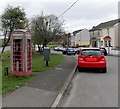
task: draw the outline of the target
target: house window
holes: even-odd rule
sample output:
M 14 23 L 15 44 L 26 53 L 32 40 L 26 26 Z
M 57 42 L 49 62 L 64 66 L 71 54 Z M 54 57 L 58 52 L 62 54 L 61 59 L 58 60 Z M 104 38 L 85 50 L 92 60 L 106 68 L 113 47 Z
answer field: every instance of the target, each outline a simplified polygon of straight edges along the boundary
M 107 41 L 105 41 L 105 47 L 109 46 L 107 45 Z
M 105 41 L 105 47 L 111 47 L 111 41 Z
M 111 41 L 108 41 L 108 44 L 110 48 L 111 46 Z
M 101 41 L 100 46 L 103 46 L 103 41 Z

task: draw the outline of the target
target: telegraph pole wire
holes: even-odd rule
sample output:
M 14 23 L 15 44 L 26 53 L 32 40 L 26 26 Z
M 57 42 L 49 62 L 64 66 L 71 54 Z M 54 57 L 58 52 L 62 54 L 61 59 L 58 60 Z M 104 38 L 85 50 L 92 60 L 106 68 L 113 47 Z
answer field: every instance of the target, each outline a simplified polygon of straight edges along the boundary
M 79 0 L 77 0 L 68 8 L 61 14 L 53 21 L 55 21 L 61 17 L 62 16 L 74 6 Z M 30 23 L 25 26 L 25 27 L 29 27 L 30 24 L 31 26 L 32 22 L 30 22 Z
M 59 18 L 72 8 L 79 0 L 76 0 L 72 5 L 61 14 L 57 17 Z

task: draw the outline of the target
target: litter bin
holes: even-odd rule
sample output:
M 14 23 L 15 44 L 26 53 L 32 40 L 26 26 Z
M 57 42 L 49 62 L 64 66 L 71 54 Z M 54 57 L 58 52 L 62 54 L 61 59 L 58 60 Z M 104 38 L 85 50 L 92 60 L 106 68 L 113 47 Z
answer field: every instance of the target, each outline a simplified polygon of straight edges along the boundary
M 46 66 L 48 66 L 48 62 L 50 61 L 50 48 L 49 47 L 45 47 L 44 50 L 44 61 L 46 62 Z

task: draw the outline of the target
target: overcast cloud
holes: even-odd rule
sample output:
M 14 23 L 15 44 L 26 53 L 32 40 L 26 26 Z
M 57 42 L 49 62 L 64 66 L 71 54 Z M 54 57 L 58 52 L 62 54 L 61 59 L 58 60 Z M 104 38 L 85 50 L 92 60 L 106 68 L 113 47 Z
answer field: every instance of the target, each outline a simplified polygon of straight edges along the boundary
M 90 29 L 94 26 L 98 25 L 100 23 L 115 19 L 119 18 L 118 17 L 118 4 L 119 0 L 79 0 L 72 8 L 63 15 L 60 19 L 65 20 L 64 27 L 67 33 L 68 32 L 72 32 L 79 29 L 85 28 Z M 28 18 L 32 18 L 35 15 L 41 14 L 42 10 L 45 15 L 48 14 L 54 14 L 57 16 L 58 16 L 64 12 L 72 3 L 76 1 L 76 0 L 39 0 L 0 0 L 0 15 L 3 13 L 4 9 L 7 5 L 18 6 L 22 6 L 20 7 L 24 8 Z

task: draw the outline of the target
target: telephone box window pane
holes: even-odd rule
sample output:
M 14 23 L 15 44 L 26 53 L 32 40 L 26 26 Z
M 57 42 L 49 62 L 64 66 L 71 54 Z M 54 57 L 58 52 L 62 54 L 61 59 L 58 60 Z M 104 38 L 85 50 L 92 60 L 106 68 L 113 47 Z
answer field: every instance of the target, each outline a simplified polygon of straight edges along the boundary
M 31 44 L 30 39 L 27 39 L 27 62 L 28 70 L 32 69 L 31 68 Z
M 22 60 L 22 52 L 23 54 L 22 47 L 22 39 L 13 39 L 13 62 L 14 70 L 17 71 L 23 71 L 23 70 L 22 66 L 23 67 L 22 63 L 23 65 Z

